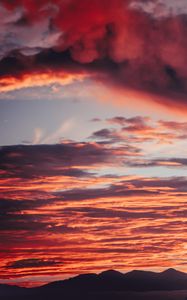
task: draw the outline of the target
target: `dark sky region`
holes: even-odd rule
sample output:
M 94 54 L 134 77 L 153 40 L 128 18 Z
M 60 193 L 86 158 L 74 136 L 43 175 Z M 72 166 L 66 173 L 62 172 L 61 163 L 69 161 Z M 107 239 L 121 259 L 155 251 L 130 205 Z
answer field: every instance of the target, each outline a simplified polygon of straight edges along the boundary
M 137 269 L 160 271 L 170 267 L 186 272 L 187 246 L 186 240 L 187 218 L 187 78 L 187 6 L 185 0 L 53 0 L 0 0 L 0 257 L 0 283 L 33 286 L 87 272 L 100 272 L 106 269 L 116 269 L 122 272 Z

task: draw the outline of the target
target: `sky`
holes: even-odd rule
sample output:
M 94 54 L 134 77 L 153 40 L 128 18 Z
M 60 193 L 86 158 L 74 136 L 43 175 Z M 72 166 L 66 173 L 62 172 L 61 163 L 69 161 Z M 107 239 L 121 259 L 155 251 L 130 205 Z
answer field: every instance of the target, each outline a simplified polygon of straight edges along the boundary
M 125 272 L 135 269 L 161 271 L 170 267 L 187 272 L 187 242 L 186 238 L 187 220 L 187 73 L 187 8 L 186 1 L 148 0 L 53 0 L 21 0 L 9 1 L 1 0 L 0 5 L 0 225 L 0 283 L 5 283 L 31 287 L 85 273 L 114 269 Z

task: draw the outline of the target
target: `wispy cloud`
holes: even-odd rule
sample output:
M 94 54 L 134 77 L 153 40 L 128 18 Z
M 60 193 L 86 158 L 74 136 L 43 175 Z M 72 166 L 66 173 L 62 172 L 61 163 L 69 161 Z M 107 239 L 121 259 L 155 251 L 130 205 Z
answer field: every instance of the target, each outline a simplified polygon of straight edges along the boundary
M 69 132 L 75 125 L 75 119 L 72 118 L 65 121 L 63 121 L 61 125 L 52 133 L 46 137 L 41 140 L 41 144 L 48 144 L 58 142 L 65 137 L 64 136 L 64 135 L 67 136 Z
M 42 138 L 43 134 L 43 130 L 41 128 L 37 127 L 36 129 L 35 127 L 34 134 L 34 135 L 32 143 L 34 145 L 35 144 L 39 144 Z

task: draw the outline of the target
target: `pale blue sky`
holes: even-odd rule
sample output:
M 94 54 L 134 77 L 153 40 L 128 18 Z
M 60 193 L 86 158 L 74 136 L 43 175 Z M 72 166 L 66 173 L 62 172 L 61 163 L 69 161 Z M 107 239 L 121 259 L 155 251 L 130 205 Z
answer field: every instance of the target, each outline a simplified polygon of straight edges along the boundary
M 57 143 L 62 139 L 72 139 L 78 141 L 84 141 L 95 131 L 105 128 L 111 128 L 112 125 L 106 124 L 104 120 L 115 116 L 132 117 L 139 115 L 144 116 L 148 116 L 155 120 L 163 119 L 166 120 L 173 120 L 173 115 L 159 109 L 158 111 L 153 108 L 150 110 L 149 105 L 142 109 L 140 99 L 139 106 L 134 106 L 128 100 L 123 106 L 114 101 L 102 101 L 97 99 L 96 95 L 92 92 L 94 88 L 94 83 L 86 81 L 81 83 L 74 83 L 64 87 L 55 84 L 50 86 L 27 88 L 3 94 L 0 97 L 0 145 L 8 145 L 40 143 Z M 117 170 L 113 168 L 106 170 L 100 170 L 103 173 L 133 174 L 147 176 L 186 176 L 186 168 L 182 167 L 178 168 L 174 167 L 168 167 L 130 168 L 123 166 Z M 154 149 L 147 144 L 141 146 L 144 148 L 145 154 L 148 158 L 186 157 L 187 153 L 181 154 L 181 148 L 186 149 L 187 144 L 186 140 L 170 145 L 164 145 Z M 103 122 L 92 122 L 92 118 L 100 118 Z M 180 120 L 180 116 L 176 116 L 174 120 Z
M 134 104 L 131 99 L 127 100 L 122 104 L 117 100 L 118 95 L 114 96 L 106 87 L 100 86 L 101 91 L 95 92 L 97 85 L 89 80 L 82 82 L 77 82 L 63 87 L 58 84 L 54 84 L 49 86 L 28 88 L 21 89 L 6 93 L 0 93 L 0 145 L 13 145 L 28 142 L 32 143 L 36 130 L 40 129 L 42 137 L 41 141 L 46 139 L 54 134 L 54 138 L 47 139 L 48 143 L 53 143 L 58 142 L 60 138 L 80 140 L 86 138 L 94 131 L 102 127 L 102 123 L 90 122 L 91 119 L 96 118 L 104 119 L 116 116 L 132 117 L 137 115 L 148 116 L 155 120 L 163 119 L 168 120 L 179 119 L 183 119 L 182 117 L 173 115 L 171 110 L 170 114 L 163 107 L 157 111 L 151 102 L 144 105 L 141 99 Z M 107 91 L 108 93 L 103 101 L 102 94 Z M 65 126 L 61 134 L 59 128 Z M 59 134 L 55 133 L 59 130 Z

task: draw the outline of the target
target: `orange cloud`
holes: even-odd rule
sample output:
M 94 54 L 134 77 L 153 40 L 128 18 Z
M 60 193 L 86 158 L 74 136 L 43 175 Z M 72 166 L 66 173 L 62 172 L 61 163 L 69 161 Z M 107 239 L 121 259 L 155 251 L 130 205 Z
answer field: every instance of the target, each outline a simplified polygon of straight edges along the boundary
M 175 256 L 185 258 L 185 226 L 186 218 L 185 213 L 187 209 L 186 202 L 186 178 L 149 178 L 134 176 L 95 176 L 88 178 L 75 173 L 70 176 L 55 175 L 51 177 L 37 171 L 34 178 L 26 178 L 11 176 L 1 180 L 2 188 L 9 192 L 8 197 L 0 199 L 2 217 L 0 231 L 1 238 L 4 242 L 0 245 L 1 260 L 0 267 L 2 279 L 19 283 L 28 286 L 41 284 L 56 278 L 61 279 L 78 273 L 93 272 L 98 272 L 109 267 L 125 271 L 135 268 L 158 269 L 175 265 Z M 25 159 L 26 155 L 22 152 L 21 158 L 16 153 L 15 148 L 12 156 L 10 149 L 7 149 L 11 163 L 19 159 Z M 183 260 L 178 259 L 177 266 L 183 268 Z M 22 169 L 27 168 L 26 160 Z M 48 158 L 43 155 L 44 162 Z M 85 147 L 79 144 L 79 148 Z M 23 172 L 19 175 L 23 177 Z
M 81 81 L 85 79 L 87 75 L 79 74 L 70 74 L 61 72 L 57 73 L 49 72 L 43 72 L 39 73 L 35 73 L 25 74 L 20 77 L 7 76 L 7 77 L 0 78 L 0 92 L 7 92 L 20 89 L 32 87 L 38 87 L 51 85 L 55 83 L 57 83 L 63 86 L 71 84 L 76 81 Z
M 187 162 L 185 158 L 150 159 L 145 156 L 141 148 L 137 148 L 137 140 L 132 140 L 132 135 L 139 136 L 140 140 L 148 137 L 153 140 L 161 138 L 160 130 L 166 133 L 172 131 L 175 141 L 185 134 L 186 128 L 186 122 L 169 122 L 159 121 L 161 128 L 156 131 L 150 118 L 137 117 L 132 118 L 116 117 L 105 120 L 107 124 L 112 124 L 120 131 L 126 130 L 131 139 L 126 138 L 121 140 L 116 140 L 116 136 L 111 128 L 102 129 L 92 135 L 105 139 L 99 142 L 93 141 L 76 142 L 66 140 L 60 144 L 48 145 L 29 145 L 5 146 L 0 148 L 0 189 L 1 193 L 0 202 L 1 217 L 0 222 L 0 252 L 1 258 L 0 267 L 1 275 L 0 282 L 15 282 L 28 286 L 35 285 L 81 273 L 90 272 L 98 272 L 109 267 L 125 271 L 135 268 L 158 269 L 165 267 L 175 267 L 185 270 L 183 260 L 186 254 L 186 214 L 187 178 L 174 176 L 166 178 L 162 177 L 128 176 L 126 167 L 158 166 L 178 168 L 179 164 L 185 166 Z

